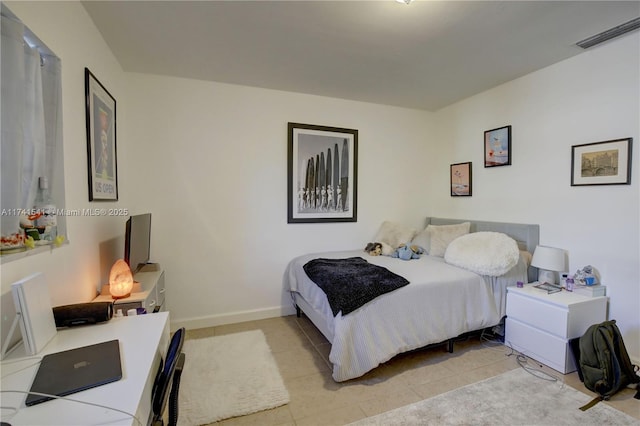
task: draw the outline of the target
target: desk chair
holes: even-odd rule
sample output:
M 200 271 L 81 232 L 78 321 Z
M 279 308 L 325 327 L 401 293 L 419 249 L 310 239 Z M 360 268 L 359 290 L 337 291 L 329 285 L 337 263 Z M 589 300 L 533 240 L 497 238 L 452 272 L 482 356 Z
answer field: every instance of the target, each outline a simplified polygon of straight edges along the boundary
M 169 345 L 163 366 L 161 365 L 156 378 L 152 395 L 152 410 L 153 416 L 152 425 L 157 426 L 164 425 L 163 416 L 168 401 L 169 399 L 169 425 L 174 426 L 177 424 L 178 411 L 178 396 L 179 384 L 183 366 L 185 361 L 185 354 L 181 352 L 185 336 L 185 328 L 180 328 L 174 334 Z

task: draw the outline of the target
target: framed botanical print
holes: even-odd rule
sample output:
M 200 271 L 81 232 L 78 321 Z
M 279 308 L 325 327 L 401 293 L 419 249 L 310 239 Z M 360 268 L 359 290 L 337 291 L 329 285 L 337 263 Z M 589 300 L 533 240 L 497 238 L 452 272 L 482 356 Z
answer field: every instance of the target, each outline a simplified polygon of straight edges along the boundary
M 116 101 L 107 90 L 87 68 L 85 68 L 85 93 L 88 173 L 89 195 L 89 201 L 96 201 L 101 200 L 112 201 L 118 200 L 117 160 L 116 139 Z
M 288 123 L 288 182 L 287 213 L 288 223 L 353 222 L 357 222 L 357 174 L 358 130 L 297 123 Z
M 450 164 L 450 184 L 451 196 L 472 196 L 472 162 L 465 162 L 463 163 Z

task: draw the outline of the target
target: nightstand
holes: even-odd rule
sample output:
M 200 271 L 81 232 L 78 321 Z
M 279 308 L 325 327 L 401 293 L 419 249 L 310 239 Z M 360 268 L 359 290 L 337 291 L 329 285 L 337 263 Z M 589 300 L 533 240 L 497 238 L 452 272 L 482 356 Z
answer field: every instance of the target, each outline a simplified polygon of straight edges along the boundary
M 589 297 L 571 292 L 563 291 L 550 294 L 533 286 L 538 283 L 526 284 L 523 288 L 507 287 L 505 344 L 522 353 L 564 374 L 572 372 L 577 369 L 569 344 L 569 340 L 583 335 L 589 326 L 605 321 L 607 309 L 607 297 Z

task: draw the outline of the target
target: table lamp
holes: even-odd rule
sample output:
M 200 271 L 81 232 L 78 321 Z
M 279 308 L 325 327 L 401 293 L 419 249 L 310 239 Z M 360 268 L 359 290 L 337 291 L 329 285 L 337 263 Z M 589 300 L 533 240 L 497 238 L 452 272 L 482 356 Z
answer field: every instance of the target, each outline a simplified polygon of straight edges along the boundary
M 546 282 L 552 284 L 558 284 L 558 272 L 565 271 L 568 269 L 567 264 L 567 255 L 564 249 L 538 245 L 535 249 L 531 263 L 531 266 L 539 268 L 538 281 L 542 283 Z
M 128 264 L 122 259 L 120 259 L 115 262 L 110 271 L 109 280 L 109 291 L 113 299 L 118 299 L 128 297 L 131 293 L 133 286 L 133 276 Z

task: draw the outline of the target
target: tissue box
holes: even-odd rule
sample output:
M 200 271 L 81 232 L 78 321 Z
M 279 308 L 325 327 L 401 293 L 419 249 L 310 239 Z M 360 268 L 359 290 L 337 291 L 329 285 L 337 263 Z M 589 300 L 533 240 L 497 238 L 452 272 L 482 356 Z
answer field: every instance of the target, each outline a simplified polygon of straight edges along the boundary
M 585 286 L 575 286 L 573 292 L 579 294 L 584 295 L 590 297 L 606 296 L 606 286 L 595 284 L 597 285 Z

